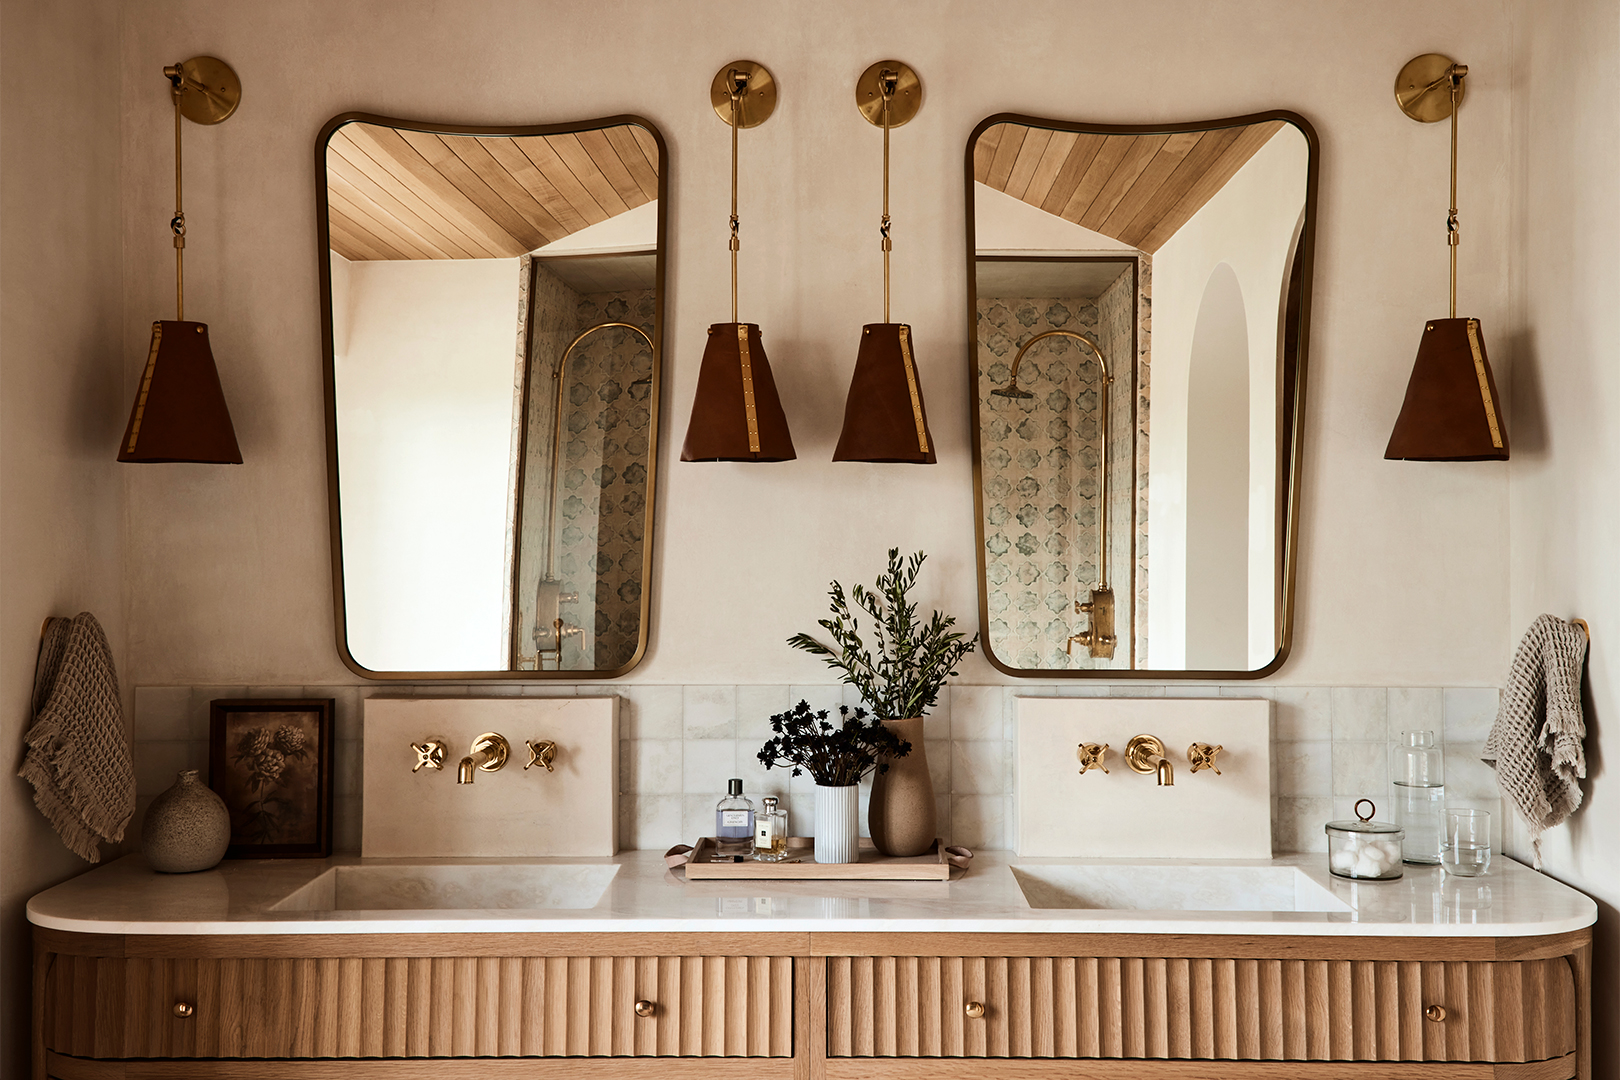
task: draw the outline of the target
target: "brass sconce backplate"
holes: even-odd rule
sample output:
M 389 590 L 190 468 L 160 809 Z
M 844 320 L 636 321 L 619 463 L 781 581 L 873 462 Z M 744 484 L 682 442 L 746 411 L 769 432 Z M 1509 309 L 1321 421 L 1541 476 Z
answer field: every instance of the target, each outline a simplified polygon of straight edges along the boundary
M 730 126 L 731 122 L 731 90 L 734 71 L 746 78 L 747 88 L 738 99 L 739 127 L 746 129 L 755 127 L 765 122 L 773 113 L 777 103 L 777 87 L 773 76 L 764 66 L 752 61 L 736 61 L 721 68 L 713 80 L 710 91 L 711 103 L 718 116 Z
M 203 55 L 191 58 L 179 65 L 183 86 L 180 98 L 180 109 L 185 118 L 201 125 L 218 124 L 232 115 L 240 103 L 242 92 L 240 80 L 231 66 L 215 57 Z
M 1455 62 L 1450 57 L 1437 53 L 1430 53 L 1415 57 L 1403 66 L 1395 80 L 1395 95 L 1398 106 L 1411 119 L 1424 123 L 1432 123 L 1449 118 L 1452 110 L 1450 87 L 1447 78 Z M 1466 95 L 1466 79 L 1457 87 L 1457 99 L 1459 106 Z
M 897 77 L 889 111 L 889 128 L 903 126 L 919 112 L 922 102 L 922 91 L 919 77 L 910 66 L 895 60 L 885 60 L 872 65 L 862 73 L 856 84 L 856 103 L 859 110 L 870 123 L 877 126 L 883 126 L 883 97 L 881 81 L 885 71 L 894 73 Z

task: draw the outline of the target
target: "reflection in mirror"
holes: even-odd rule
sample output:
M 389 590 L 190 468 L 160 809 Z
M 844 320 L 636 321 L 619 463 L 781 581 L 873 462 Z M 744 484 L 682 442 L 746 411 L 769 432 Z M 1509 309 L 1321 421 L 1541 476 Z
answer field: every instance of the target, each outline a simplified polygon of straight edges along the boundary
M 1257 674 L 1276 668 L 1286 653 L 1297 429 L 1295 416 L 1308 300 L 1314 137 L 1297 117 L 1274 115 L 1205 124 L 1127 129 L 1004 117 L 985 122 L 969 147 L 975 441 L 983 619 L 988 656 L 1013 674 L 1202 673 Z
M 640 121 L 512 131 L 452 129 L 353 115 L 333 120 L 318 148 L 329 271 L 332 498 L 339 639 L 351 666 L 372 677 L 545 677 L 552 672 L 620 674 L 644 651 L 656 436 L 661 268 L 661 141 Z

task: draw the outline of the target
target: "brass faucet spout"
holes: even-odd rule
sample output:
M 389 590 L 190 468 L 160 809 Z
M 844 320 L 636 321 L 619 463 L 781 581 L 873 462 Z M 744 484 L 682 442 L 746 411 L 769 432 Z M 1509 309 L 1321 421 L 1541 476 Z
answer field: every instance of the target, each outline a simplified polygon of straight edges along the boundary
M 462 758 L 458 766 L 457 779 L 457 784 L 473 784 L 475 777 L 475 764 L 472 756 Z
M 1168 758 L 1160 757 L 1156 766 L 1158 786 L 1174 786 L 1173 767 Z

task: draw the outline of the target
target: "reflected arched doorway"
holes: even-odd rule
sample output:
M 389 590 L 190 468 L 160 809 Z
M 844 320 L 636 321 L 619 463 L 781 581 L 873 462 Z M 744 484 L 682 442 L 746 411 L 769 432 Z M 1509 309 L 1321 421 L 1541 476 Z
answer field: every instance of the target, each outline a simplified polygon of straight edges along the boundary
M 1186 557 L 1186 664 L 1195 671 L 1248 668 L 1248 558 L 1250 445 L 1249 336 L 1242 289 L 1233 268 L 1223 262 L 1212 271 L 1200 303 L 1191 345 L 1188 398 Z

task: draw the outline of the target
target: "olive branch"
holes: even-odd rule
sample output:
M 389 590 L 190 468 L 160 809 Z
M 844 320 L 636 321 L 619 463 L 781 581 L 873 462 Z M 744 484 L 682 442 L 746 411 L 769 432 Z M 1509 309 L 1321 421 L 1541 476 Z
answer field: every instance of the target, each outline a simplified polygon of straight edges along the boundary
M 908 601 L 927 555 L 920 551 L 902 560 L 898 547 L 889 549 L 887 570 L 877 578 L 871 591 L 857 583 L 847 596 L 839 581 L 830 583 L 831 617 L 817 620 L 832 638 L 832 647 L 803 632 L 788 639 L 790 646 L 821 657 L 828 666 L 841 671 L 843 681 L 855 687 L 880 719 L 918 718 L 935 705 L 946 679 L 957 674 L 958 663 L 975 649 L 979 637 L 952 630 L 956 620 L 935 610 L 926 625 L 917 620 L 917 604 Z M 871 649 L 861 634 L 857 610 L 873 619 Z

